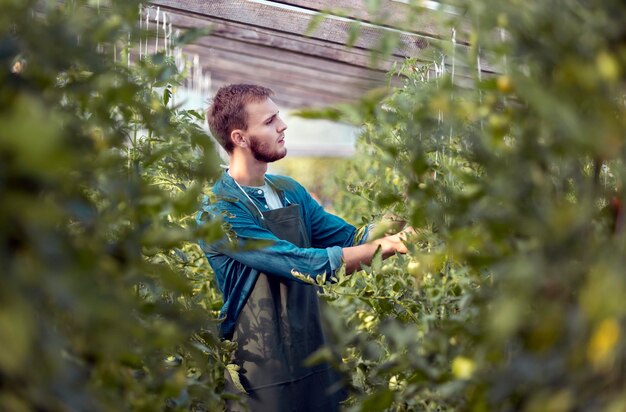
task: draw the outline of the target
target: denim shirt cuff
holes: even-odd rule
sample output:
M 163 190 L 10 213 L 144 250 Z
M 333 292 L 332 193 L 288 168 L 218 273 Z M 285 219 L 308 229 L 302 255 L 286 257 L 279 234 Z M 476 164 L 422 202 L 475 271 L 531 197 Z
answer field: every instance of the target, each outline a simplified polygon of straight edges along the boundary
M 331 275 L 335 273 L 337 269 L 339 269 L 342 264 L 342 256 L 343 254 L 341 246 L 334 246 L 326 248 L 328 254 L 331 270 Z
M 359 244 L 364 244 L 368 242 L 370 233 L 372 232 L 375 226 L 375 224 L 371 223 L 372 224 L 368 224 L 365 229 L 365 232 Z

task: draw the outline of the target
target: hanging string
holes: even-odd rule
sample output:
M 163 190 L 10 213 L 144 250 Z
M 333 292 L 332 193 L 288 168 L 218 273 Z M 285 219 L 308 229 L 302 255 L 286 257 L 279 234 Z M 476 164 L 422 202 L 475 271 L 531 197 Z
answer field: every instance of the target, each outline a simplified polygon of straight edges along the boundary
M 455 65 L 456 45 L 456 32 L 455 28 L 452 28 L 452 40 L 451 38 L 452 44 L 452 60 L 451 75 L 451 79 L 454 84 L 455 72 Z
M 144 55 L 147 56 L 148 54 L 148 37 L 147 33 L 149 33 L 150 27 L 150 8 L 146 8 L 145 23 L 145 30 L 146 34 L 145 38 Z
M 608 187 L 608 179 L 610 170 L 608 165 L 605 163 L 603 163 L 601 167 L 601 173 L 603 176 L 603 181 L 605 189 Z
M 195 54 L 193 58 L 193 82 L 194 82 L 192 90 L 196 92 L 200 92 L 201 78 L 202 76 L 201 69 L 199 61 L 199 55 Z
M 171 21 L 168 25 L 168 27 L 166 37 L 166 47 L 167 55 L 170 56 L 172 55 L 172 25 Z
M 456 52 L 456 44 L 457 46 L 456 37 L 456 30 L 453 26 L 451 33 L 452 50 L 451 77 L 452 90 L 454 90 L 455 78 Z M 448 143 L 450 148 L 449 153 L 448 164 L 451 165 L 454 163 L 454 159 L 452 151 L 453 133 L 453 128 L 451 123 L 449 130 L 449 134 Z M 453 181 L 454 177 L 451 173 L 451 180 Z M 450 97 L 453 99 L 453 96 Z
M 441 135 L 441 144 L 438 146 L 441 147 L 441 162 L 445 164 L 445 154 L 446 156 L 445 149 L 445 139 L 443 135 Z M 445 56 L 446 55 L 442 54 L 441 59 L 440 68 L 440 72 L 439 77 L 441 77 L 445 76 L 446 71 Z M 440 109 L 439 112 L 439 125 L 441 126 L 443 123 L 443 113 Z
M 444 75 L 446 72 L 445 58 L 445 54 L 443 54 L 441 55 L 440 72 L 440 77 Z
M 504 53 L 502 58 L 503 62 L 503 73 L 508 73 L 508 66 L 507 55 L 508 54 Z M 500 39 L 502 43 L 505 43 L 506 39 L 506 32 L 504 28 L 500 28 L 499 30 L 500 34 Z
M 157 53 L 158 51 L 159 31 L 159 23 L 160 11 L 160 7 L 157 7 L 155 19 L 156 29 L 155 44 L 155 48 L 154 52 Z
M 437 172 L 436 165 L 438 164 L 438 160 L 439 154 L 438 148 L 436 148 L 435 153 L 435 166 L 434 170 L 433 177 L 436 182 L 437 179 Z M 435 73 L 435 82 L 438 87 L 438 80 L 440 72 L 440 69 L 438 64 L 435 60 L 434 63 Z M 437 120 L 438 124 L 440 124 L 442 119 L 441 116 L 441 112 L 440 110 L 438 111 Z
M 143 55 L 142 52 L 142 45 L 143 25 L 143 8 L 142 4 L 139 4 L 139 17 L 140 15 L 139 22 L 139 31 L 140 35 L 139 42 L 139 60 L 141 60 Z
M 167 30 L 167 15 L 164 11 L 162 14 L 162 26 L 164 41 L 164 49 L 166 57 L 168 55 Z
M 167 12 L 160 9 L 160 7 L 155 7 L 139 5 L 140 28 L 139 51 L 140 58 L 150 55 L 149 35 L 152 29 L 155 36 L 153 53 L 163 52 L 166 57 L 173 57 L 174 64 L 179 72 L 189 71 L 188 75 L 184 77 L 184 82 L 182 88 L 192 92 L 193 94 L 204 96 L 211 92 L 212 84 L 211 76 L 210 72 L 205 73 L 200 60 L 200 56 L 196 54 L 191 58 L 186 55 L 181 47 L 174 45 L 174 38 L 180 37 L 180 29 L 174 29 L 173 24 Z M 175 105 L 177 90 L 175 87 L 169 104 Z M 151 26 L 153 22 L 155 27 Z
M 477 70 L 478 82 L 481 83 L 482 81 L 482 69 L 480 55 L 480 46 L 477 50 Z M 479 98 L 479 103 L 482 104 L 482 90 L 479 83 L 477 90 L 478 88 Z M 480 123 L 480 127 L 482 131 L 484 128 L 484 122 L 482 118 L 481 118 Z

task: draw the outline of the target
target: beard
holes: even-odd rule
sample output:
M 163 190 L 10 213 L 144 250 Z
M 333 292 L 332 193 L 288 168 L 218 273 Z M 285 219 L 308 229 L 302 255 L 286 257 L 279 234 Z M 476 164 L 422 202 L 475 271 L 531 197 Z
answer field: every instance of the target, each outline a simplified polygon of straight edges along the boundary
M 250 148 L 253 156 L 256 160 L 268 163 L 274 162 L 281 159 L 285 157 L 287 153 L 287 149 L 283 147 L 273 151 L 269 148 L 269 144 L 266 142 L 261 143 L 255 136 L 251 136 L 250 141 Z

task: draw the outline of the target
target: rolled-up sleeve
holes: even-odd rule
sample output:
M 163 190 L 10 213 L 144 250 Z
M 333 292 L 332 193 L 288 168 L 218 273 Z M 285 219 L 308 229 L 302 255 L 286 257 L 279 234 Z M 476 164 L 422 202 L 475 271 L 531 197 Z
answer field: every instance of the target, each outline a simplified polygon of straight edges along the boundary
M 243 264 L 264 273 L 300 281 L 293 276 L 293 270 L 305 275 L 316 276 L 322 274 L 332 275 L 341 266 L 342 252 L 341 247 L 315 248 L 301 248 L 287 241 L 279 239 L 272 232 L 265 228 L 245 209 L 236 202 L 227 202 L 221 201 L 207 209 L 210 215 L 222 218 L 227 228 L 227 232 L 231 234 L 231 239 L 224 239 L 204 246 L 206 252 L 210 254 L 222 254 Z
M 334 274 L 336 270 L 340 268 L 343 262 L 343 249 L 339 246 L 327 247 L 326 249 L 328 256 L 331 269 L 331 274 Z

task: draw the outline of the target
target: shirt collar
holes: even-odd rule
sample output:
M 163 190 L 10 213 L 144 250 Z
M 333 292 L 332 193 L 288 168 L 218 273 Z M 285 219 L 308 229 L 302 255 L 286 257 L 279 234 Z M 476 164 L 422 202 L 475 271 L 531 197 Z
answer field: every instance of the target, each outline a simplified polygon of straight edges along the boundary
M 223 173 L 223 179 L 224 183 L 228 185 L 230 189 L 239 191 L 238 186 L 233 177 L 228 173 L 228 169 L 226 168 Z M 272 180 L 271 175 L 265 174 L 265 182 L 269 184 L 278 194 L 282 193 L 282 189 L 281 191 Z M 258 195 L 258 188 L 255 188 L 241 185 L 241 188 L 246 191 L 249 195 L 255 194 L 253 195 Z

